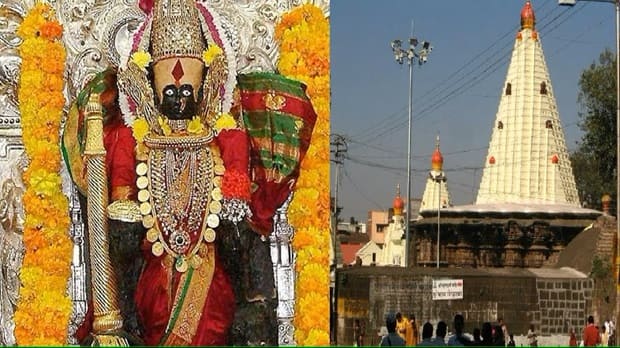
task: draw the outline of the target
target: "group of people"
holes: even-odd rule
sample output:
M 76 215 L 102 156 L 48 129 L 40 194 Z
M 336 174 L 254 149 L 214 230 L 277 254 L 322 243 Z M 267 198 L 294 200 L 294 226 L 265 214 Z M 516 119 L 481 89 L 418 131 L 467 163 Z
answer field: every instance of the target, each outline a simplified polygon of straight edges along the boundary
M 386 324 L 387 332 L 379 333 L 382 337 L 380 346 L 500 346 L 515 347 L 514 335 L 509 332 L 501 316 L 495 325 L 489 322 L 483 323 L 482 328 L 474 328 L 472 335 L 464 332 L 465 322 L 463 315 L 456 314 L 453 321 L 453 333 L 448 337 L 448 325 L 443 321 L 439 321 L 435 327 L 428 320 L 422 327 L 420 336 L 415 318 L 412 313 L 408 319 L 400 313 L 390 314 L 386 317 Z M 570 332 L 569 346 L 615 346 L 615 325 L 613 321 L 607 320 L 600 327 L 595 325 L 593 316 L 589 316 L 583 331 L 581 345 L 573 328 Z M 532 347 L 538 347 L 538 338 L 534 325 L 530 325 L 527 335 L 527 344 Z M 355 327 L 356 345 L 363 346 L 363 334 L 360 335 L 362 325 L 356 320 Z
M 607 320 L 600 328 L 594 324 L 594 317 L 590 315 L 587 319 L 586 327 L 584 327 L 582 336 L 583 346 L 615 346 L 615 325 L 613 321 Z M 570 333 L 569 346 L 578 346 L 579 344 L 574 328 L 571 328 Z
M 508 333 L 508 330 L 502 318 L 498 318 L 498 323 L 494 326 L 489 322 L 484 323 L 481 329 L 475 328 L 472 336 L 464 333 L 465 322 L 463 315 L 459 314 L 455 315 L 453 323 L 453 334 L 447 338 L 448 330 L 448 325 L 443 321 L 438 321 L 435 329 L 429 321 L 422 326 L 422 333 L 420 338 L 414 315 L 409 318 L 403 317 L 400 312 L 395 315 L 390 314 L 386 318 L 386 327 L 388 332 L 383 336 L 380 346 L 496 346 L 515 346 L 513 335 Z M 436 334 L 433 336 L 434 328 Z

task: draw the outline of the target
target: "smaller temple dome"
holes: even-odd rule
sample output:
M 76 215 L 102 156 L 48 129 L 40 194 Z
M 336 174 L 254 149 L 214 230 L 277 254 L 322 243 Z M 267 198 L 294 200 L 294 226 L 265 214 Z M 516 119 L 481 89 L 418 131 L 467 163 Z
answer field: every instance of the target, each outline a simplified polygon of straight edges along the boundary
M 394 215 L 401 216 L 403 212 L 404 206 L 404 202 L 400 196 L 400 186 L 398 183 L 397 188 L 397 194 L 393 201 L 393 205 Z
M 534 30 L 535 26 L 535 17 L 534 12 L 531 6 L 531 2 L 528 0 L 524 5 L 521 11 L 521 30 L 526 29 L 530 29 Z
M 438 134 L 436 141 L 436 147 L 432 155 L 431 160 L 431 169 L 435 171 L 440 171 L 442 170 L 443 162 L 443 157 L 439 149 L 439 136 Z

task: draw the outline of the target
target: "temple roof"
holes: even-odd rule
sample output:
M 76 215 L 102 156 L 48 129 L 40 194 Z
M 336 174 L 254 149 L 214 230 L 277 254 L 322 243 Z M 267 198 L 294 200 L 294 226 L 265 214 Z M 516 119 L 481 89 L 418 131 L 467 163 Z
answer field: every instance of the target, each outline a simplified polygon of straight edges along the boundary
M 431 157 L 431 169 L 428 176 L 426 186 L 424 191 L 420 208 L 420 213 L 431 211 L 437 211 L 440 204 L 441 204 L 441 210 L 452 205 L 449 191 L 447 185 L 447 178 L 442 169 L 443 163 L 443 157 L 440 151 L 439 135 L 437 137 L 435 150 Z
M 522 268 L 508 267 L 488 268 L 450 267 L 437 269 L 434 267 L 416 267 L 413 273 L 410 268 L 404 267 L 391 267 L 387 275 L 385 268 L 381 267 L 359 266 L 339 269 L 337 273 L 365 277 L 373 277 L 377 276 L 384 277 L 388 276 L 402 279 L 402 277 L 413 277 L 421 275 L 429 275 L 435 277 L 499 277 L 518 278 L 575 279 L 586 279 L 587 275 L 574 269 L 568 267 L 554 268 Z
M 398 184 L 397 187 L 397 193 L 393 201 L 393 207 L 394 215 L 402 215 L 404 207 L 404 202 L 400 195 L 400 184 Z
M 431 169 L 436 171 L 440 171 L 442 170 L 443 162 L 443 157 L 440 151 L 440 147 L 439 136 L 437 136 L 436 145 L 435 149 L 431 157 Z
M 530 1 L 528 0 L 524 5 L 521 11 L 521 29 L 526 29 L 526 28 L 534 30 L 535 28 L 535 15 Z
M 502 90 L 495 121 L 492 126 L 492 132 L 476 204 L 501 204 L 508 203 L 525 204 L 557 204 L 579 208 L 580 205 L 572 169 L 550 77 L 539 37 L 535 30 L 535 18 L 531 3 L 527 0 L 521 12 L 521 28 L 515 42 L 505 81 Z

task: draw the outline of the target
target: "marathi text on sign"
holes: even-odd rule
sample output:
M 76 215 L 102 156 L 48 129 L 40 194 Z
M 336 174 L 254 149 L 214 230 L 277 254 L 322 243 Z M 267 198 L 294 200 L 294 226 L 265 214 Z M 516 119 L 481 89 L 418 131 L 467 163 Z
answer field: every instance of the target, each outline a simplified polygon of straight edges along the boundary
M 433 280 L 432 293 L 432 300 L 444 300 L 463 299 L 463 279 L 443 279 L 441 280 Z

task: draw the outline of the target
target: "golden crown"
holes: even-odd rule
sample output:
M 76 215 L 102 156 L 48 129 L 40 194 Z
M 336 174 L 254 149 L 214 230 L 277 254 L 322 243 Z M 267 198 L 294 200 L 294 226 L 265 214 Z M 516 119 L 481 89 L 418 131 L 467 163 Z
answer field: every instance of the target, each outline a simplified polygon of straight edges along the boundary
M 195 5 L 195 0 L 155 0 L 151 35 L 152 55 L 153 62 L 172 57 L 179 57 L 181 56 L 201 59 L 205 46 L 201 31 L 201 25 L 198 10 Z

